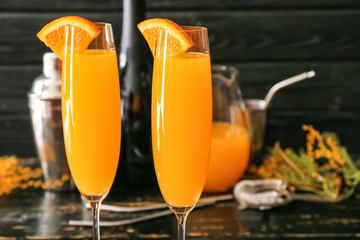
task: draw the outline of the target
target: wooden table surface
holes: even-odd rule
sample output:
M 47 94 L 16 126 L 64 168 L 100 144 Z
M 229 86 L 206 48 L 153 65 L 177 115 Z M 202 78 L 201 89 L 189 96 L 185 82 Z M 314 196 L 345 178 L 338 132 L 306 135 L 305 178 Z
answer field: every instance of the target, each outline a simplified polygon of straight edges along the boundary
M 214 206 L 196 209 L 190 213 L 187 223 L 186 239 L 354 239 L 360 236 L 360 193 L 355 193 L 351 198 L 338 203 L 324 203 L 293 201 L 287 205 L 264 211 L 251 209 L 239 210 L 234 200 L 218 203 Z M 90 211 L 83 206 L 80 196 L 77 192 L 59 193 L 33 190 L 18 190 L 8 195 L 0 196 L 0 239 L 92 239 L 92 227 L 76 227 L 68 225 L 68 220 L 73 219 L 79 220 L 91 219 Z M 174 215 L 164 217 L 130 225 L 113 227 L 101 227 L 101 239 L 177 239 L 176 219 Z M 104 203 L 130 206 L 162 202 L 162 197 L 156 187 L 144 189 L 116 189 L 111 191 Z M 130 214 L 126 213 L 117 213 L 101 211 L 101 220 L 119 220 L 149 213 Z

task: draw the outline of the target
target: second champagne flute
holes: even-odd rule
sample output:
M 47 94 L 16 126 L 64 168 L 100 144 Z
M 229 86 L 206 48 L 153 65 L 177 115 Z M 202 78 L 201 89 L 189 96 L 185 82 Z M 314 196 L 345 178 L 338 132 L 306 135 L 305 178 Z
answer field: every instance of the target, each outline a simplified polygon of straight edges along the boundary
M 195 206 L 202 192 L 206 177 L 210 155 L 212 120 L 212 101 L 211 68 L 207 29 L 203 27 L 183 27 L 183 32 L 191 38 L 194 45 L 183 54 L 173 56 L 166 51 L 172 46 L 172 33 L 161 29 L 158 34 L 154 57 L 152 97 L 152 139 L 155 170 L 161 192 L 170 209 L 175 213 L 178 221 L 178 238 L 181 240 L 185 239 L 185 225 L 188 214 Z
M 111 24 L 105 23 L 95 23 L 96 27 L 100 30 L 100 34 L 92 41 L 85 51 L 76 48 L 76 42 L 81 40 L 77 34 L 80 30 L 70 26 L 65 27 L 66 40 L 63 62 L 62 103 L 63 127 L 66 152 L 69 166 L 73 179 L 82 196 L 90 203 L 93 215 L 94 239 L 100 239 L 99 222 L 100 204 L 108 193 L 114 180 L 117 168 L 120 150 L 121 126 L 120 99 L 120 91 L 117 60 Z

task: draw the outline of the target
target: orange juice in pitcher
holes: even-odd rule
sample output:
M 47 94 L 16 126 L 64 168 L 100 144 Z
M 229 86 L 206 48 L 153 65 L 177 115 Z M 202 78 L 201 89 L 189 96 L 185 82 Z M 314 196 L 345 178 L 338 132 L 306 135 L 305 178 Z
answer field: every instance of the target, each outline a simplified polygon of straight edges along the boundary
M 218 192 L 225 191 L 234 185 L 244 173 L 248 165 L 250 144 L 248 131 L 244 126 L 221 122 L 214 122 L 212 129 L 212 142 L 209 167 L 206 183 L 204 189 L 205 192 Z

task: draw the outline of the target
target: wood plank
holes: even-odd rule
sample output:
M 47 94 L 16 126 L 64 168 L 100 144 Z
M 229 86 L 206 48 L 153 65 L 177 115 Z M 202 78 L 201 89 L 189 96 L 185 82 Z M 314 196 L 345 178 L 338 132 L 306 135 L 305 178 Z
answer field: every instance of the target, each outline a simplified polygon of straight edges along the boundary
M 173 13 L 172 18 L 183 25 L 190 24 L 195 24 L 208 26 L 209 32 L 212 57 L 214 61 L 297 61 L 301 60 L 304 61 L 313 60 L 318 61 L 338 59 L 359 59 L 360 54 L 351 52 L 357 48 L 359 36 L 353 30 L 351 26 L 356 22 L 360 22 L 360 13 L 357 11 L 324 11 L 320 12 L 314 11 L 275 11 L 270 13 L 254 11 L 255 12 L 210 13 L 193 16 L 183 20 Z
M 240 85 L 244 98 L 252 98 L 263 99 L 270 88 L 279 81 L 308 70 L 315 70 L 317 74 L 315 78 L 298 83 L 281 90 L 274 96 L 270 107 L 274 109 L 326 109 L 330 111 L 336 111 L 340 109 L 358 109 L 360 100 L 360 63 L 356 62 L 350 62 L 346 63 L 340 62 L 324 63 L 307 62 L 303 63 L 244 63 L 230 64 L 236 66 L 240 71 Z M 41 65 L 34 65 L 14 66 L 9 65 L 5 66 L 0 66 L 0 109 L 2 113 L 28 113 L 27 100 L 26 94 L 30 90 L 32 82 L 37 75 L 41 73 Z
M 75 0 L 77 1 L 69 0 L 54 0 L 50 1 L 44 0 L 0 0 L 0 10 L 5 11 L 44 11 L 42 12 L 51 11 L 49 12 L 56 11 L 72 11 L 76 10 L 87 11 L 98 11 L 102 10 L 111 11 L 118 10 L 122 9 L 122 1 L 120 0 L 112 1 L 114 0 Z
M 236 66 L 239 70 L 240 85 L 244 98 L 249 98 L 264 99 L 270 88 L 278 82 L 303 72 L 314 70 L 317 75 L 312 79 L 306 80 L 287 87 L 277 92 L 272 99 L 270 107 L 273 109 L 326 109 L 330 111 L 336 111 L 339 109 L 359 109 L 360 83 L 360 62 L 329 62 L 317 63 L 319 62 L 281 63 L 274 62 L 272 63 L 237 63 L 239 64 L 224 63 Z
M 0 64 L 25 64 L 41 63 L 43 53 L 50 50 L 36 37 L 37 32 L 47 23 L 59 17 L 64 16 L 64 13 L 26 13 L 22 14 L 16 13 L 2 13 L 0 16 L 0 31 L 3 31 L 0 37 Z M 121 25 L 121 14 L 117 13 L 109 13 L 105 14 L 101 13 L 96 13 L 82 12 L 80 15 L 92 21 L 98 21 L 111 22 L 113 25 L 114 34 L 116 43 L 119 44 Z M 68 13 L 65 15 L 72 15 L 76 13 Z
M 338 59 L 347 60 L 360 60 L 360 46 L 358 42 L 360 31 L 354 31 L 355 23 L 360 23 L 360 12 L 356 10 L 348 10 L 336 11 L 331 10 L 323 11 L 303 10 L 301 11 L 252 11 L 212 12 L 151 12 L 147 17 L 159 17 L 170 18 L 182 25 L 204 25 L 208 27 L 211 45 L 212 60 L 217 61 L 241 61 L 245 62 L 252 61 L 330 61 Z M 0 64 L 19 64 L 40 63 L 41 55 L 47 49 L 35 36 L 44 24 L 65 14 L 57 12 L 58 13 L 4 13 L 0 15 L 0 29 L 2 33 L 0 37 Z M 119 43 L 121 27 L 121 12 L 100 13 L 88 12 L 81 15 L 95 21 L 101 20 L 113 23 L 116 43 Z
M 36 156 L 34 141 L 33 133 L 31 127 L 30 116 L 26 114 L 10 115 L 11 116 L 1 114 L 0 125 L 0 155 L 11 155 L 15 154 L 20 157 L 27 157 L 32 156 L 32 157 Z
M 190 0 L 147 0 L 146 3 L 149 10 L 193 10 L 227 10 L 255 8 L 257 9 L 278 8 L 285 9 L 292 8 L 349 8 L 360 7 L 360 2 L 356 0 L 294 0 L 290 1 L 278 0 L 254 0 L 250 1 L 244 0 L 200 0 L 196 1 Z M 15 11 L 52 11 L 57 10 L 62 11 L 85 10 L 105 10 L 109 11 L 120 10 L 122 9 L 122 1 L 104 0 L 79 0 L 75 1 L 71 0 L 54 0 L 50 1 L 46 0 L 2 0 L 0 3 L 0 10 Z
M 269 109 L 268 114 L 268 118 L 267 129 L 265 137 L 265 146 L 272 146 L 276 141 L 280 141 L 283 147 L 293 147 L 296 149 L 301 147 L 305 147 L 306 138 L 304 133 L 300 127 L 304 124 L 310 124 L 320 131 L 331 131 L 336 132 L 339 136 L 341 143 L 348 148 L 349 153 L 353 155 L 358 155 L 360 152 L 358 145 L 360 138 L 359 134 L 360 130 L 360 108 L 350 110 L 331 111 L 325 110 L 300 110 L 296 109 L 290 110 Z
M 360 226 L 359 211 L 360 198 L 357 191 L 351 198 L 335 203 L 296 201 L 264 211 L 260 211 L 256 209 L 248 209 L 242 210 L 238 209 L 238 203 L 234 200 L 218 203 L 212 206 L 203 208 L 196 208 L 190 213 L 187 224 L 186 238 L 191 239 L 269 239 L 273 240 L 277 239 L 356 239 L 358 235 L 358 230 Z M 91 239 L 92 233 L 92 227 L 69 226 L 66 222 L 70 219 L 78 219 L 91 220 L 91 213 L 82 206 L 80 195 L 76 192 L 57 193 L 48 191 L 24 190 L 18 190 L 9 195 L 5 195 L 0 198 L 0 213 L 2 217 L 0 224 L 2 239 L 24 238 L 29 239 Z M 101 239 L 176 239 L 177 232 L 175 215 L 169 216 L 152 220 L 124 226 L 101 227 Z M 157 186 L 149 188 L 127 188 L 117 191 L 113 188 L 103 203 L 116 205 L 139 206 L 154 203 L 163 202 Z M 119 220 L 143 215 L 148 213 L 118 213 L 106 211 L 101 211 L 101 219 L 105 221 Z
M 244 63 L 212 62 L 215 64 L 223 64 L 234 65 L 239 69 L 240 75 L 240 85 L 244 98 L 254 98 L 263 99 L 271 87 L 281 80 L 309 70 L 315 70 L 317 74 L 315 78 L 301 82 L 280 90 L 274 97 L 271 103 L 271 109 L 286 109 L 290 110 L 295 109 L 319 109 L 331 111 L 359 109 L 360 99 L 360 62 L 302 62 L 296 63 L 278 62 Z M 0 112 L 3 114 L 28 114 L 27 98 L 26 94 L 30 89 L 34 78 L 41 73 L 41 65 L 37 64 L 19 66 L 15 65 L 0 65 Z
M 294 0 L 290 1 L 278 0 L 254 0 L 250 1 L 244 0 L 202 0 L 198 1 L 186 0 L 148 0 L 147 3 L 150 10 L 180 10 L 219 10 L 252 9 L 292 9 L 315 8 L 334 8 L 338 9 L 345 8 L 355 8 L 360 6 L 359 2 L 355 0 L 332 0 L 328 1 L 324 0 Z
M 295 85 L 279 91 L 274 98 L 268 112 L 268 132 L 266 140 L 267 145 L 272 145 L 277 139 L 291 146 L 301 146 L 304 142 L 304 138 L 292 137 L 302 135 L 301 124 L 314 124 L 314 126 L 323 130 L 332 130 L 338 132 L 353 152 L 360 153 L 356 146 L 360 139 L 359 133 L 360 121 L 360 62 L 325 62 L 321 63 L 313 62 L 290 63 L 280 62 L 263 63 L 233 63 L 240 71 L 240 82 L 243 94 L 247 98 L 254 97 L 263 98 L 270 87 L 280 80 L 311 69 L 317 72 L 316 78 L 299 83 Z M 0 67 L 0 154 L 20 154 L 20 156 L 34 156 L 35 152 L 26 93 L 30 88 L 32 81 L 41 70 L 41 65 L 35 64 L 34 65 L 14 66 L 8 65 Z
M 360 101 L 360 89 L 357 87 L 346 87 L 336 88 L 326 87 L 321 90 L 317 87 L 310 87 L 308 83 L 302 82 L 304 83 L 299 83 L 294 86 L 290 86 L 276 93 L 271 102 L 269 108 L 278 110 L 307 109 L 311 110 L 318 109 L 331 111 L 335 111 L 357 109 L 360 107 L 359 103 Z M 9 114 L 28 113 L 28 102 L 26 94 L 29 90 L 29 89 L 20 90 L 24 93 L 18 96 L 4 97 L 0 98 L 0 114 Z M 251 84 L 242 84 L 247 87 L 242 88 L 243 95 L 247 96 L 251 95 L 260 96 L 256 99 L 263 99 L 265 95 L 264 92 L 268 89 L 260 88 Z M 20 92 L 15 89 L 8 89 L 6 95 L 8 96 L 13 92 Z
M 323 110 L 301 110 L 297 109 L 289 110 L 285 110 L 269 109 L 268 114 L 268 120 L 265 141 L 265 146 L 272 146 L 276 141 L 280 141 L 285 148 L 289 146 L 295 148 L 304 147 L 305 141 L 305 136 L 301 128 L 302 124 L 311 124 L 317 129 L 323 131 L 332 131 L 337 132 L 343 145 L 347 146 L 350 154 L 360 154 L 360 149 L 357 147 L 360 140 L 359 131 L 360 133 L 360 110 L 341 110 L 334 112 Z M 22 157 L 31 157 L 35 156 L 35 150 L 32 130 L 31 127 L 30 116 L 26 114 L 8 115 L 1 114 L 0 123 L 0 155 L 15 154 Z
M 4 115 L 8 115 L 29 114 L 28 105 L 27 94 L 30 90 L 34 79 L 41 74 L 42 70 L 42 65 L 3 65 L 0 68 L 0 119 L 4 119 Z

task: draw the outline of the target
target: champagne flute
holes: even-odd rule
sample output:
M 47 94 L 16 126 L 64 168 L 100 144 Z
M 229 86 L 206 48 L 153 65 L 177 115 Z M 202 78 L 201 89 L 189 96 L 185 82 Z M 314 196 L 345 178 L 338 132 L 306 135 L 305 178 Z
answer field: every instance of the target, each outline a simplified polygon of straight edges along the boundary
M 195 206 L 202 192 L 205 183 L 210 154 L 212 119 L 212 100 L 211 67 L 207 29 L 203 27 L 183 27 L 183 31 L 190 36 L 194 44 L 188 51 L 183 54 L 173 56 L 166 53 L 166 49 L 171 45 L 171 33 L 166 30 L 160 30 L 158 34 L 154 57 L 152 96 L 152 139 L 155 170 L 158 182 L 162 195 L 169 207 L 176 215 L 178 222 L 178 239 L 185 240 L 185 225 L 188 214 Z
M 90 44 L 86 50 L 82 51 L 76 48 L 76 43 L 79 39 L 74 28 L 70 26 L 65 27 L 65 47 L 63 60 L 62 105 L 63 126 L 65 146 L 69 167 L 74 181 L 81 194 L 91 205 L 93 217 L 93 239 L 100 239 L 99 221 L 100 205 L 103 199 L 107 196 L 115 177 L 120 151 L 121 127 L 120 98 L 120 91 L 117 60 L 111 24 L 107 23 L 94 23 L 101 32 Z

